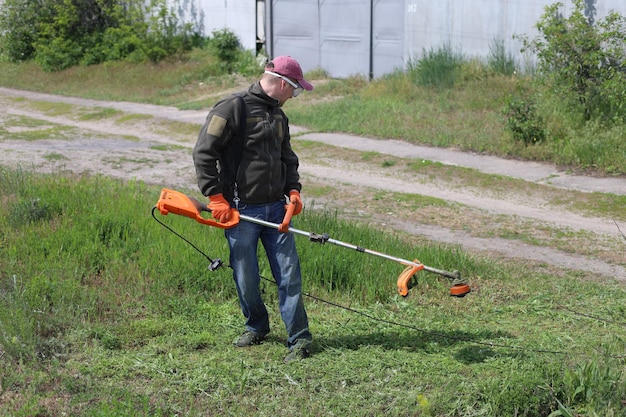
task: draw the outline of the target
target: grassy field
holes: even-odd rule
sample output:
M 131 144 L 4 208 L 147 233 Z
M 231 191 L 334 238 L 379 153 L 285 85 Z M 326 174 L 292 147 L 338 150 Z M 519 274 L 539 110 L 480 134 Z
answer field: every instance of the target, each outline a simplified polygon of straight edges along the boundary
M 469 255 L 457 247 L 437 244 L 397 232 L 388 232 L 342 220 L 333 213 L 307 210 L 295 219 L 295 228 L 328 234 L 336 239 L 400 257 L 414 256 L 431 267 L 460 271 L 473 290 L 464 298 L 449 297 L 449 281 L 426 271 L 416 275 L 407 298 L 398 297 L 395 282 L 403 267 L 399 264 L 334 246 L 299 241 L 311 328 L 315 338 L 313 357 L 301 362 L 283 365 L 285 334 L 278 312 L 275 285 L 267 279 L 262 282 L 274 329 L 265 344 L 251 349 L 235 349 L 231 342 L 242 330 L 242 320 L 229 268 L 207 271 L 210 259 L 227 259 L 229 253 L 221 232 L 176 215 L 153 215 L 196 246 L 197 250 L 162 226 L 150 215 L 161 188 L 134 181 L 119 181 L 101 177 L 42 175 L 19 169 L 0 168 L 0 416 L 220 416 L 225 415 L 372 416 L 618 416 L 626 414 L 625 342 L 626 338 L 626 292 L 622 283 L 593 279 L 581 273 L 549 273 L 526 262 L 507 262 Z M 506 93 L 514 91 L 519 80 L 503 76 L 467 80 L 456 90 L 432 90 L 416 87 L 399 75 L 371 82 L 358 78 L 335 80 L 311 73 L 318 82 L 314 91 L 288 103 L 291 122 L 324 131 L 336 130 L 537 159 L 560 159 L 554 145 L 524 147 L 507 138 L 500 112 Z M 247 84 L 252 80 L 207 75 L 198 56 L 186 60 L 145 67 L 125 63 L 46 74 L 29 65 L 0 64 L 4 86 L 95 98 L 151 102 L 190 108 L 207 108 L 224 90 Z M 262 264 L 262 277 L 270 277 L 269 266 Z M 582 163 L 572 163 L 571 169 L 587 168 Z
M 0 269 L 1 377 L 0 414 L 15 416 L 52 415 L 144 416 L 163 415 L 304 415 L 542 416 L 558 409 L 560 402 L 587 415 L 622 415 L 625 391 L 623 369 L 626 314 L 624 287 L 612 282 L 593 282 L 576 275 L 556 276 L 534 272 L 527 264 L 474 258 L 455 248 L 418 242 L 412 236 L 390 235 L 345 223 L 326 213 L 306 212 L 297 218 L 296 228 L 328 233 L 334 238 L 396 255 L 417 254 L 427 266 L 461 270 L 474 291 L 463 299 L 448 296 L 449 281 L 424 271 L 415 277 L 408 298 L 398 297 L 394 283 L 403 266 L 337 247 L 300 241 L 311 325 L 315 337 L 313 357 L 301 363 L 283 365 L 285 335 L 277 311 L 275 287 L 268 279 L 263 286 L 272 317 L 273 333 L 265 345 L 241 351 L 230 344 L 241 330 L 241 319 L 228 268 L 208 272 L 208 260 L 149 216 L 161 190 L 156 187 L 95 177 L 45 176 L 2 168 L 0 172 Z M 163 216 L 157 211 L 155 217 L 193 243 L 210 259 L 228 257 L 221 232 L 176 215 Z M 269 268 L 263 265 L 262 276 L 269 277 Z
M 413 279 L 409 297 L 398 297 L 394 284 L 402 265 L 335 246 L 300 242 L 311 327 L 315 336 L 314 355 L 305 362 L 283 365 L 285 334 L 278 314 L 274 284 L 263 281 L 274 332 L 264 345 L 240 350 L 230 344 L 243 328 L 228 268 L 207 271 L 208 260 L 150 216 L 161 189 L 140 183 L 126 183 L 99 177 L 48 176 L 0 168 L 0 317 L 1 373 L 0 414 L 14 416 L 50 415 L 141 416 L 273 415 L 281 413 L 304 416 L 350 415 L 497 416 L 545 416 L 559 408 L 559 402 L 585 415 L 623 415 L 626 390 L 623 372 L 626 313 L 626 291 L 615 282 L 592 282 L 575 274 L 560 276 L 539 273 L 525 263 L 506 263 L 469 256 L 455 247 L 429 244 L 401 234 L 388 234 L 340 221 L 329 213 L 305 212 L 295 220 L 299 229 L 329 233 L 334 238 L 400 256 L 396 251 L 416 254 L 430 267 L 461 270 L 474 291 L 462 299 L 448 296 L 449 281 L 424 271 Z M 154 216 L 197 246 L 210 259 L 228 257 L 221 232 L 176 215 L 162 216 L 157 210 Z M 270 277 L 266 264 L 261 275 Z

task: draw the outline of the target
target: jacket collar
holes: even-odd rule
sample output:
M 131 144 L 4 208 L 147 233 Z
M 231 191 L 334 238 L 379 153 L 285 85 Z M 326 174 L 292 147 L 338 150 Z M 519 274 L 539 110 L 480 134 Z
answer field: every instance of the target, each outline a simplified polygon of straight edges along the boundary
M 276 107 L 280 105 L 280 101 L 271 97 L 265 93 L 261 86 L 259 81 L 257 81 L 249 87 L 248 92 L 252 96 L 258 101 L 264 104 L 269 106 Z

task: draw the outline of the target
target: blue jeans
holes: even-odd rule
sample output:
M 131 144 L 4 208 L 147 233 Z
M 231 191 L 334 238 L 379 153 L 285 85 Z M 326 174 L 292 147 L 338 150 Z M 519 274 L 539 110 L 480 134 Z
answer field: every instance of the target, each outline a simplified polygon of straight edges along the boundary
M 278 287 L 279 309 L 288 334 L 287 346 L 291 348 L 298 339 L 312 339 L 308 326 L 308 320 L 303 301 L 300 263 L 295 244 L 295 239 L 293 233 L 283 233 L 273 228 L 241 220 L 237 226 L 224 231 L 230 250 L 230 262 L 242 312 L 246 320 L 246 328 L 262 336 L 270 332 L 268 312 L 262 298 L 259 286 L 261 280 L 259 269 L 257 251 L 259 238 L 267 255 L 273 277 Z M 240 214 L 278 224 L 282 222 L 285 212 L 283 201 L 260 205 L 241 205 L 239 209 Z

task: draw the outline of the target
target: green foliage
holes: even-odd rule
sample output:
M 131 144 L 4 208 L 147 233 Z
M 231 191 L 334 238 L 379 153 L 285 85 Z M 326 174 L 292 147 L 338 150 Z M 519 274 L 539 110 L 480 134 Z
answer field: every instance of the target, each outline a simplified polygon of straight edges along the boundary
M 506 50 L 503 39 L 495 38 L 490 45 L 488 59 L 488 67 L 496 74 L 507 75 L 509 76 L 515 73 L 517 64 L 515 59 L 510 52 Z
M 80 64 L 91 65 L 109 61 L 126 60 L 133 62 L 140 62 L 148 60 L 151 55 L 150 51 L 154 47 L 145 39 L 150 28 L 149 23 L 145 13 L 151 10 L 136 6 L 132 2 L 127 6 L 117 2 L 107 9 L 107 14 L 113 23 L 105 27 L 100 31 L 94 31 L 82 40 L 89 45 L 80 58 Z
M 253 53 L 244 50 L 239 39 L 234 32 L 227 28 L 223 28 L 212 32 L 212 36 L 208 40 L 207 47 L 210 52 L 219 59 L 222 72 L 227 73 L 231 73 L 235 72 L 244 75 L 257 75 L 262 67 L 257 63 L 256 58 Z
M 38 26 L 39 30 L 37 38 L 34 43 L 35 52 L 34 57 L 36 62 L 45 70 L 53 71 L 67 68 L 77 63 L 82 55 L 82 48 L 81 39 L 85 35 L 84 28 L 80 28 L 79 13 L 77 7 L 73 4 L 71 0 L 62 0 L 62 3 L 55 4 L 53 16 L 50 22 L 41 22 Z
M 538 111 L 535 103 L 530 99 L 526 99 L 516 96 L 511 96 L 507 102 L 503 112 L 506 118 L 506 126 L 512 134 L 513 139 L 521 142 L 525 145 L 534 145 L 543 141 L 546 138 L 544 121 Z
M 17 228 L 31 223 L 50 220 L 54 214 L 58 214 L 57 210 L 53 209 L 49 203 L 41 200 L 40 198 L 32 198 L 30 199 L 21 200 L 10 205 L 7 221 L 13 227 Z
M 575 410 L 576 414 L 571 415 L 586 415 L 591 412 L 595 415 L 607 415 L 623 407 L 624 396 L 626 392 L 626 373 L 622 367 L 595 361 L 585 361 L 566 370 L 563 380 L 563 389 L 565 400 L 562 409 L 569 411 Z
M 179 21 L 177 14 L 174 8 L 168 9 L 168 4 L 166 0 L 151 0 L 151 9 L 147 10 L 148 20 L 147 30 L 141 33 L 145 36 L 145 52 L 151 61 L 157 62 L 168 56 L 178 52 L 188 51 L 195 47 L 201 46 L 204 42 L 201 35 L 195 31 L 191 23 L 183 23 Z
M 581 127 L 566 127 L 565 138 L 557 142 L 558 152 L 555 157 L 555 161 L 561 164 L 580 167 L 584 169 L 595 170 L 600 166 L 605 174 L 616 175 L 625 174 L 624 164 L 626 157 L 626 128 L 624 124 L 608 127 L 598 121 L 590 121 Z
M 623 46 L 626 41 L 626 19 L 616 12 L 611 12 L 601 21 L 595 22 L 589 17 L 585 16 L 585 1 L 575 0 L 573 9 L 569 17 L 564 17 L 561 12 L 562 2 L 547 6 L 537 26 L 541 36 L 531 40 L 523 37 L 524 49 L 536 53 L 539 63 L 539 69 L 547 78 L 557 94 L 570 110 L 581 112 L 586 120 L 596 118 L 609 123 L 626 121 L 626 69 L 623 64 L 626 60 L 626 51 Z
M 407 65 L 407 70 L 410 76 L 417 85 L 426 87 L 443 88 L 449 88 L 454 87 L 459 67 L 463 60 L 462 54 L 453 52 L 451 44 L 447 43 L 436 49 L 424 50 L 420 59 L 415 63 L 412 59 Z
M 212 36 L 207 45 L 222 62 L 229 64 L 233 63 L 238 57 L 241 47 L 240 41 L 234 32 L 227 28 L 226 28 L 212 32 Z
M 52 15 L 54 2 L 41 2 L 37 0 L 4 0 L 0 12 L 0 58 L 13 62 L 17 62 L 27 60 L 33 58 L 35 51 L 34 42 L 36 41 L 38 32 L 38 26 L 41 21 L 46 21 Z
M 147 4 L 138 0 L 132 0 L 128 2 L 100 0 L 57 0 L 45 3 L 46 7 L 41 8 L 37 1 L 19 2 L 15 0 L 8 0 L 4 10 L 0 15 L 0 53 L 13 61 L 26 60 L 33 57 L 45 71 L 59 71 L 78 64 L 89 65 L 115 60 L 127 59 L 133 62 L 151 61 L 158 62 L 169 56 L 203 45 L 204 39 L 191 23 L 180 23 L 174 5 L 182 10 L 177 1 L 170 9 L 166 0 L 152 0 Z

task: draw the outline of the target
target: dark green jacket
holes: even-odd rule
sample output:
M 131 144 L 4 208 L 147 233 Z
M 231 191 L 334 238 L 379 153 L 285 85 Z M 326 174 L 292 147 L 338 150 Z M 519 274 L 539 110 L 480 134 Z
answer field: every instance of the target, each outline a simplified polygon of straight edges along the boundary
M 279 201 L 292 190 L 301 190 L 298 171 L 299 161 L 291 146 L 288 119 L 279 106 L 279 101 L 268 96 L 262 89 L 258 81 L 239 94 L 243 97 L 246 107 L 246 117 L 245 138 L 241 152 L 239 167 L 236 174 L 236 182 L 240 199 L 242 204 L 261 204 Z M 218 102 L 210 111 L 193 150 L 193 158 L 199 188 L 203 195 L 208 196 L 223 193 L 227 201 L 232 202 L 234 189 L 232 168 L 239 156 L 236 138 L 239 134 L 241 113 L 240 100 L 233 95 Z

